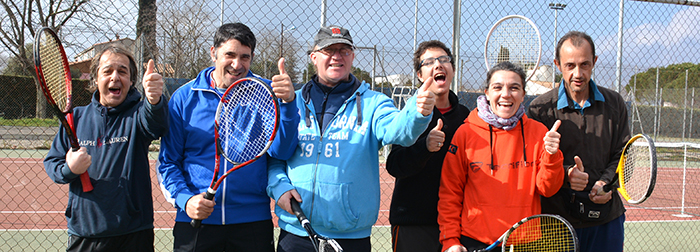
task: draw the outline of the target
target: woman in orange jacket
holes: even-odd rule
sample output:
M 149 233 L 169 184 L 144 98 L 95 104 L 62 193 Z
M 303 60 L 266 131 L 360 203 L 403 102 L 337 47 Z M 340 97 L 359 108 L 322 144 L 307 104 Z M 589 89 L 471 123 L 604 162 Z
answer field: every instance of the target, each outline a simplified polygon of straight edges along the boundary
M 493 67 L 487 74 L 485 93 L 477 99 L 477 109 L 473 110 L 454 136 L 443 164 L 438 206 L 440 231 L 440 240 L 443 246 L 442 250 L 450 252 L 471 251 L 484 248 L 498 239 L 502 233 L 522 218 L 541 213 L 540 196 L 552 196 L 559 190 L 564 180 L 563 157 L 559 149 L 560 134 L 556 130 L 561 123 L 557 121 L 550 131 L 542 124 L 527 117 L 522 103 L 525 96 L 525 74 L 522 68 L 509 62 L 502 62 Z

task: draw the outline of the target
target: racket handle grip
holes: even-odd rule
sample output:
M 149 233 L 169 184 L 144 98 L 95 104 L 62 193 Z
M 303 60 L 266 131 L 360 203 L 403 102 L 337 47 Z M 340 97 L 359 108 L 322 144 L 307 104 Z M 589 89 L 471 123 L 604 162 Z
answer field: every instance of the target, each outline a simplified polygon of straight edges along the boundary
M 602 187 L 604 193 L 606 193 L 612 190 L 614 185 L 614 183 L 610 183 L 605 185 Z
M 94 189 L 91 183 L 91 181 L 87 171 L 80 175 L 81 185 L 82 183 L 83 192 L 90 192 Z
M 307 219 L 300 206 L 300 204 L 296 199 L 292 197 L 290 200 L 290 202 L 291 208 L 293 212 L 300 220 Z
M 190 223 L 193 228 L 199 228 L 201 225 L 202 220 L 196 219 L 192 219 Z M 203 197 L 206 199 L 211 200 L 213 200 L 215 193 L 213 193 L 212 194 L 211 189 L 208 189 Z

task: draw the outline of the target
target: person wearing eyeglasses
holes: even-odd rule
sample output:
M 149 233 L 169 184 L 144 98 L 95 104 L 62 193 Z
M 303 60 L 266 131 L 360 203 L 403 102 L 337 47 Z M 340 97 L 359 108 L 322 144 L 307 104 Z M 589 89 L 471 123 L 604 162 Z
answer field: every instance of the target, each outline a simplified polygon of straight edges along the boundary
M 454 67 L 450 49 L 437 39 L 420 43 L 414 54 L 413 61 L 414 70 L 421 83 L 431 77 L 435 80 L 429 89 L 436 95 L 436 104 L 433 110 L 433 119 L 427 128 L 421 135 L 415 144 L 405 147 L 398 145 L 392 145 L 391 151 L 387 159 L 386 168 L 389 173 L 396 178 L 391 202 L 389 220 L 391 225 L 392 247 L 394 252 L 409 251 L 422 251 L 439 252 L 441 247 L 439 239 L 439 227 L 437 221 L 438 192 L 443 161 L 453 135 L 469 114 L 469 109 L 460 103 L 457 96 L 450 88 L 454 74 Z
M 299 141 L 294 155 L 286 161 L 271 159 L 268 165 L 268 195 L 276 201 L 275 212 L 279 218 L 280 231 L 277 252 L 304 251 L 313 251 L 313 245 L 289 206 L 291 198 L 297 199 L 313 227 L 319 234 L 336 239 L 345 251 L 371 251 L 370 237 L 372 225 L 377 221 L 380 202 L 379 163 L 378 157 L 380 147 L 389 144 L 412 145 L 427 128 L 433 115 L 435 96 L 430 86 L 435 82 L 431 76 L 401 111 L 397 109 L 390 98 L 382 93 L 370 90 L 369 84 L 358 80 L 351 72 L 356 49 L 349 31 L 339 26 L 320 27 L 314 41 L 314 45 L 309 56 L 317 72 L 301 89 L 296 91 L 296 100 L 301 118 L 298 128 Z

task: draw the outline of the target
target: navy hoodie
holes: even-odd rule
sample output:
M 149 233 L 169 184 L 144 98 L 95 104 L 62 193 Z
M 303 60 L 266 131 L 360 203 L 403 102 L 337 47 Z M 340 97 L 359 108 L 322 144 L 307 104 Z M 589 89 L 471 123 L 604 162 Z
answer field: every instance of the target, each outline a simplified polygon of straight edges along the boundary
M 66 164 L 65 157 L 70 145 L 63 127 L 59 130 L 44 162 L 46 172 L 54 182 L 62 184 L 70 183 L 66 214 L 69 234 L 84 237 L 93 238 L 117 236 L 153 228 L 153 210 L 148 152 L 148 147 L 152 141 L 163 135 L 168 130 L 167 102 L 164 96 L 157 105 L 152 105 L 145 100 L 141 101 L 141 94 L 135 89 L 131 87 L 124 102 L 114 108 L 102 106 L 99 102 L 99 92 L 94 92 L 90 105 L 74 108 L 74 118 L 77 137 L 81 147 L 85 147 L 92 158 L 92 163 L 88 170 L 94 190 L 90 192 L 83 192 L 78 174 L 72 173 Z

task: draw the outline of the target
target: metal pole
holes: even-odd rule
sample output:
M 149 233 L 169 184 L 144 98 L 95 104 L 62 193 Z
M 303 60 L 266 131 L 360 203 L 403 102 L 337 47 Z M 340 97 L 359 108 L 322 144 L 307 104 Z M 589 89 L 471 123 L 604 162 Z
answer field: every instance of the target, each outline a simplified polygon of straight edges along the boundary
M 376 66 L 377 52 L 376 45 L 374 45 L 373 48 L 373 57 L 372 74 L 372 85 L 374 88 L 375 84 L 376 74 L 375 72 Z
M 683 115 L 683 121 L 682 128 L 683 126 L 682 135 L 682 141 L 685 142 L 686 121 L 687 102 L 688 84 L 688 69 L 686 69 L 685 78 L 684 106 Z
M 692 138 L 693 127 L 693 123 L 694 107 L 694 98 L 695 88 L 692 88 L 691 99 L 691 108 L 690 112 L 689 129 L 689 134 L 688 138 Z
M 460 34 L 461 4 L 461 0 L 453 0 L 453 7 L 454 11 L 453 16 L 453 56 L 454 62 L 460 62 Z M 452 84 L 450 88 L 453 90 L 458 91 L 457 85 L 458 77 L 456 73 L 453 77 Z M 455 66 L 454 72 L 459 73 L 459 66 Z
M 553 59 L 556 59 L 556 55 L 557 39 L 557 29 L 558 9 L 554 9 L 555 11 L 554 33 L 554 50 Z M 552 82 L 553 82 L 552 87 L 553 89 L 556 85 L 556 70 L 553 62 L 552 75 Z
M 634 77 L 633 87 L 632 94 L 632 106 L 634 106 L 634 109 L 635 111 L 631 111 L 632 116 L 631 127 L 630 131 L 633 135 L 634 131 L 634 118 L 637 107 L 636 109 L 636 89 L 637 75 L 635 74 Z M 639 119 L 640 128 L 642 128 L 642 125 L 641 118 L 637 118 Z M 635 67 L 635 73 L 636 73 L 636 65 Z M 643 133 L 643 130 L 640 131 Z
M 283 52 L 284 30 L 284 25 L 285 24 L 281 23 L 281 27 L 280 40 L 280 54 L 279 58 L 282 58 L 283 56 Z
M 326 25 L 326 18 L 327 4 L 327 0 L 321 0 L 321 12 L 320 23 L 320 27 L 325 27 Z
M 417 36 L 417 20 L 418 4 L 418 0 L 415 1 L 414 16 L 414 28 L 413 47 L 413 52 L 417 51 L 416 50 Z M 412 74 L 412 78 L 411 80 L 412 88 L 415 88 L 415 84 L 416 74 L 414 70 L 413 69 L 411 70 Z
M 621 76 L 622 54 L 623 29 L 624 9 L 624 0 L 620 0 L 619 7 L 618 31 L 618 48 L 617 52 L 616 73 L 616 88 L 618 93 L 622 92 L 621 91 Z
M 659 101 L 660 103 L 659 96 L 659 68 L 657 67 L 656 73 L 656 77 L 655 84 L 656 82 L 655 93 L 655 98 L 654 107 L 655 111 L 654 116 L 654 140 L 656 140 L 657 139 L 659 120 L 660 119 L 659 114 L 660 110 L 659 109 Z
M 554 29 L 554 37 L 553 41 L 554 45 L 552 67 L 552 87 L 553 89 L 556 85 L 556 67 L 554 64 L 554 59 L 556 59 L 556 49 L 558 41 L 557 39 L 558 23 L 557 24 L 558 16 L 558 10 L 562 10 L 567 6 L 566 4 L 556 3 L 549 3 L 549 8 L 554 10 L 555 12 Z

